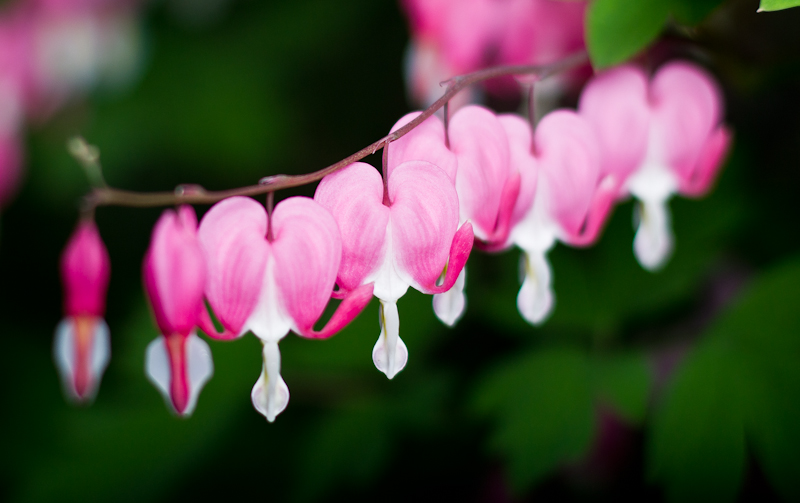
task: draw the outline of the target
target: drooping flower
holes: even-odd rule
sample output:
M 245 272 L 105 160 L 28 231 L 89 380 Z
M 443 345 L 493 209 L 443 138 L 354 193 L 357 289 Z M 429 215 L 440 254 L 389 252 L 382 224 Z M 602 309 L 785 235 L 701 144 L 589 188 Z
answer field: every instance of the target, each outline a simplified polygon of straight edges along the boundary
M 407 161 L 391 168 L 385 182 L 373 167 L 364 163 L 356 163 L 322 179 L 313 198 L 331 212 L 339 226 L 342 237 L 342 260 L 336 280 L 342 292 L 351 292 L 366 284 L 374 283 L 374 294 L 381 302 L 380 322 L 381 332 L 373 350 L 373 360 L 377 368 L 392 378 L 405 366 L 409 352 L 399 335 L 399 316 L 396 304 L 410 286 L 426 294 L 442 293 L 450 289 L 456 281 L 470 253 L 473 239 L 472 224 L 466 223 L 458 229 L 458 198 L 448 173 L 431 163 L 422 161 Z
M 618 67 L 597 76 L 588 84 L 581 97 L 580 110 L 594 125 L 599 137 L 605 163 L 604 171 L 616 174 L 622 196 L 629 193 L 640 201 L 639 226 L 634 241 L 634 251 L 640 263 L 649 270 L 660 269 L 670 256 L 673 246 L 668 200 L 676 193 L 691 197 L 699 197 L 706 193 L 715 179 L 730 146 L 731 133 L 722 123 L 723 101 L 719 90 L 712 77 L 696 65 L 686 62 L 673 62 L 662 66 L 649 83 L 641 70 L 632 66 Z
M 326 325 L 319 332 L 313 328 L 331 297 L 342 254 L 341 238 L 336 223 L 330 214 L 312 199 L 301 197 L 288 198 L 277 205 L 273 214 L 269 216 L 264 207 L 251 198 L 233 197 L 215 204 L 204 217 L 200 225 L 199 236 L 208 267 L 208 280 L 204 293 L 224 329 L 220 334 L 204 311 L 200 325 L 212 338 L 233 339 L 251 331 L 262 341 L 264 362 L 261 374 L 251 393 L 254 407 L 271 422 L 288 404 L 289 390 L 280 374 L 280 355 L 278 343 L 290 330 L 306 338 L 328 338 L 343 328 L 363 309 L 372 297 L 372 284 L 363 284 L 349 292 Z
M 103 318 L 105 310 L 105 298 L 110 275 L 110 259 L 93 221 L 85 220 L 80 222 L 70 239 L 61 257 L 60 269 L 64 288 L 64 308 L 65 316 L 56 329 L 53 352 L 55 362 L 60 374 L 64 391 L 68 398 L 80 402 L 90 402 L 96 394 L 103 373 L 110 359 L 110 348 L 109 329 Z
M 557 110 L 545 116 L 537 126 L 533 135 L 527 122 L 518 117 L 500 117 L 511 144 L 512 160 L 522 175 L 520 194 L 511 217 L 511 230 L 507 243 L 512 243 L 523 249 L 522 266 L 524 281 L 517 300 L 518 310 L 529 323 L 539 324 L 548 317 L 553 307 L 552 273 L 547 258 L 548 251 L 559 241 L 571 246 L 588 246 L 596 240 L 613 206 L 618 190 L 614 176 L 601 173 L 601 155 L 594 130 L 587 120 L 570 110 Z
M 144 260 L 143 274 L 145 290 L 150 300 L 155 320 L 162 334 L 148 345 L 146 356 L 146 371 L 149 378 L 160 391 L 169 407 L 177 414 L 185 417 L 191 415 L 195 407 L 201 389 L 213 374 L 213 364 L 208 344 L 197 336 L 195 329 L 204 310 L 203 295 L 206 282 L 206 270 L 204 258 L 197 235 L 197 220 L 194 210 L 185 204 L 176 211 L 168 210 L 164 212 L 154 228 L 151 243 Z

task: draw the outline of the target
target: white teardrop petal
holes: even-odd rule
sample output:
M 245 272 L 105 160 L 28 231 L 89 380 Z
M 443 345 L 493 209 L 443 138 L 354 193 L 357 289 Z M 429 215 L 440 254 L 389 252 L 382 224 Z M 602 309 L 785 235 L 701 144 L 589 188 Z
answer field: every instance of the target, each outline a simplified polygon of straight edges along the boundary
M 269 422 L 273 422 L 277 416 L 287 407 L 289 399 L 289 392 L 288 387 L 280 374 L 280 353 L 276 342 L 265 342 L 263 351 L 264 361 L 261 374 L 251 393 L 251 399 L 256 410 L 266 417 Z
M 464 293 L 465 283 L 466 268 L 463 268 L 452 288 L 446 292 L 433 295 L 433 305 L 434 311 L 438 319 L 448 326 L 452 328 L 462 316 L 465 310 L 466 302 L 466 297 Z
M 74 335 L 72 318 L 66 317 L 60 321 L 56 328 L 53 349 L 53 357 L 61 379 L 63 389 L 66 396 L 70 399 L 76 399 L 77 395 L 74 386 L 74 357 L 75 351 L 74 346 L 75 342 Z
M 387 302 L 381 301 L 380 321 L 381 325 L 381 332 L 379 338 L 374 347 L 372 356 L 377 369 L 386 374 L 390 380 L 400 371 L 405 367 L 408 359 L 408 351 L 406 346 L 399 336 L 399 316 L 396 304 L 395 302 Z
M 650 271 L 656 271 L 662 268 L 671 256 L 674 243 L 671 226 L 669 209 L 666 201 L 662 200 L 643 201 L 639 207 L 639 223 L 633 245 L 635 255 L 642 267 Z
M 214 367 L 210 348 L 207 343 L 193 332 L 188 336 L 185 347 L 187 353 L 186 357 L 189 388 L 189 400 L 183 416 L 190 416 L 195 409 L 198 397 L 203 387 L 210 379 L 213 375 Z
M 552 289 L 552 275 L 549 263 L 544 252 L 537 252 L 523 253 L 521 260 L 521 267 L 524 273 L 523 283 L 517 298 L 517 304 L 519 312 L 525 320 L 534 325 L 539 325 L 547 319 L 551 313 L 554 305 L 554 293 Z
M 174 407 L 171 400 L 170 391 L 171 373 L 169 359 L 166 346 L 166 340 L 162 335 L 150 342 L 146 350 L 145 372 L 149 379 L 161 393 L 169 409 L 174 412 Z

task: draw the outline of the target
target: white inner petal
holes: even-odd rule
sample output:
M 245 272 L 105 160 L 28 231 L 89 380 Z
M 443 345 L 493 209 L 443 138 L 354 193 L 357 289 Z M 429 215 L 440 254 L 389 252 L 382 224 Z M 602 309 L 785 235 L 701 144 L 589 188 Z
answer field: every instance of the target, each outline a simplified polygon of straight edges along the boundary
M 252 390 L 251 397 L 254 407 L 271 423 L 287 407 L 289 399 L 289 389 L 280 374 L 280 352 L 276 342 L 263 342 L 263 354 L 264 362 L 261 375 Z
M 524 274 L 522 286 L 517 298 L 517 306 L 523 318 L 531 324 L 538 325 L 544 322 L 551 314 L 554 304 L 554 293 L 552 287 L 552 275 L 550 266 L 546 256 L 546 252 L 533 250 L 525 253 L 521 256 L 521 268 Z
M 377 368 L 391 379 L 400 371 L 405 367 L 408 359 L 408 351 L 406 346 L 399 336 L 399 316 L 396 303 L 381 301 L 380 318 L 381 332 L 378 339 L 373 349 L 373 361 Z
M 665 265 L 672 253 L 674 242 L 671 226 L 668 204 L 665 200 L 657 200 L 653 201 L 643 200 L 639 206 L 638 228 L 635 235 L 633 246 L 636 258 L 644 268 L 650 271 L 657 271 Z
M 385 254 L 381 264 L 372 274 L 365 278 L 364 283 L 374 282 L 374 288 L 373 293 L 375 297 L 387 302 L 395 302 L 406 293 L 411 283 L 400 276 L 397 270 L 393 245 L 391 216 L 386 229 L 385 240 Z
M 464 267 L 460 273 L 456 281 L 451 289 L 441 294 L 435 294 L 433 297 L 433 305 L 434 311 L 439 320 L 450 327 L 454 326 L 457 321 L 461 318 L 465 310 L 466 302 L 466 297 L 464 293 L 465 285 L 466 267 Z
M 211 355 L 211 351 L 207 343 L 193 332 L 189 336 L 186 342 L 186 359 L 189 388 L 189 401 L 183 415 L 188 416 L 192 414 L 195 408 L 200 392 L 206 383 L 213 376 L 213 361 Z
M 293 321 L 283 307 L 275 277 L 276 262 L 273 256 L 269 256 L 266 264 L 263 285 L 255 309 L 245 324 L 243 332 L 250 330 L 263 341 L 277 342 L 285 336 L 293 326 Z

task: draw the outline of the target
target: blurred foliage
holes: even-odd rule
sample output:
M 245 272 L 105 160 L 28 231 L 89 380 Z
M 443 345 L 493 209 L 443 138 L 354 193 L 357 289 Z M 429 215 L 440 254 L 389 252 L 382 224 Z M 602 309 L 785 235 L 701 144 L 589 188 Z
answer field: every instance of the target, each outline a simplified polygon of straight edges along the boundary
M 759 11 L 774 11 L 786 9 L 793 7 L 800 6 L 800 1 L 796 0 L 761 0 Z
M 408 367 L 390 382 L 374 368 L 369 355 L 379 331 L 375 302 L 347 329 L 327 342 L 288 337 L 281 343 L 284 376 L 292 392 L 290 407 L 271 425 L 252 409 L 249 394 L 260 370 L 259 342 L 252 335 L 231 343 L 211 342 L 216 371 L 190 420 L 174 419 L 143 374 L 145 346 L 157 335 L 140 288 L 141 259 L 159 211 L 101 207 L 96 218 L 113 260 L 108 304 L 113 356 L 94 405 L 80 408 L 64 402 L 51 358 L 52 333 L 61 311 L 56 259 L 76 220 L 77 200 L 88 187 L 81 171 L 66 154 L 65 139 L 78 132 L 100 147 L 107 180 L 115 187 L 160 191 L 188 181 L 216 189 L 254 183 L 265 174 L 309 172 L 333 163 L 380 137 L 407 111 L 402 71 L 407 27 L 395 2 L 312 0 L 273 2 L 241 0 L 213 6 L 218 15 L 190 22 L 174 14 L 177 3 L 158 3 L 146 11 L 147 64 L 139 82 L 126 93 L 100 93 L 74 104 L 30 134 L 27 182 L 16 202 L 2 216 L 0 246 L 0 314 L 5 334 L 0 369 L 4 390 L 0 499 L 11 501 L 147 501 L 261 499 L 281 501 L 538 500 L 800 500 L 800 235 L 797 231 L 800 145 L 800 30 L 800 10 L 757 16 L 757 0 L 596 0 L 590 12 L 590 52 L 599 67 L 638 53 L 666 28 L 665 35 L 645 52 L 642 61 L 650 67 L 675 56 L 704 61 L 726 90 L 728 121 L 736 132 L 735 148 L 714 192 L 702 200 L 675 199 L 671 204 L 677 245 L 671 262 L 656 275 L 642 270 L 632 255 L 634 203 L 618 206 L 599 244 L 583 251 L 559 246 L 552 253 L 557 307 L 550 321 L 534 329 L 516 312 L 519 252 L 474 255 L 467 266 L 467 316 L 452 330 L 435 321 L 428 296 L 411 292 L 400 300 L 401 333 L 411 353 Z M 313 186 L 278 195 L 312 194 Z
M 676 21 L 685 25 L 694 26 L 701 22 L 723 0 L 651 0 L 644 2 L 636 0 L 594 0 L 588 10 L 586 41 L 594 68 L 604 68 L 624 62 L 635 56 L 657 39 L 670 16 Z

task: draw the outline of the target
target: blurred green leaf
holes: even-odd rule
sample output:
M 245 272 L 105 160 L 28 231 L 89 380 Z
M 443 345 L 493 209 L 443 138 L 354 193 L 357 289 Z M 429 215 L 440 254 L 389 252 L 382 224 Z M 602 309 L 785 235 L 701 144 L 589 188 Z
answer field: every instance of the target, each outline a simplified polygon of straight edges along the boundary
M 794 7 L 800 6 L 800 0 L 761 0 L 758 12 L 767 11 L 775 11 L 782 10 Z
M 650 470 L 653 476 L 665 483 L 669 501 L 711 500 L 716 501 L 731 501 L 735 499 L 742 481 L 745 461 L 745 442 L 741 403 L 736 388 L 738 380 L 735 366 L 725 347 L 705 346 L 687 361 L 675 381 L 670 394 L 654 423 L 651 447 Z
M 627 355 L 616 355 L 598 358 L 593 361 L 593 382 L 599 399 L 611 406 L 614 410 L 631 423 L 640 424 L 644 421 L 649 396 L 652 386 L 652 375 L 645 357 L 641 354 L 631 354 Z
M 669 14 L 670 8 L 670 0 L 595 0 L 589 7 L 586 24 L 588 49 L 592 62 L 596 69 L 604 68 L 624 62 L 642 50 L 658 36 Z
M 742 481 L 745 459 L 745 437 L 752 439 L 756 456 L 767 476 L 781 493 L 790 500 L 800 497 L 797 481 L 800 473 L 800 406 L 795 398 L 800 395 L 800 312 L 800 262 L 794 262 L 774 269 L 760 278 L 741 299 L 712 329 L 679 371 L 664 403 L 657 414 L 650 445 L 651 471 L 654 477 L 664 482 L 671 501 L 685 501 L 689 496 L 724 501 L 734 500 Z
M 508 362 L 495 372 L 486 376 L 476 394 L 475 407 L 479 414 L 495 418 L 496 424 L 491 440 L 492 448 L 508 457 L 510 480 L 515 490 L 522 490 L 539 480 L 560 464 L 577 459 L 590 447 L 595 428 L 589 365 L 585 353 L 572 349 L 558 349 L 530 353 L 516 362 Z

